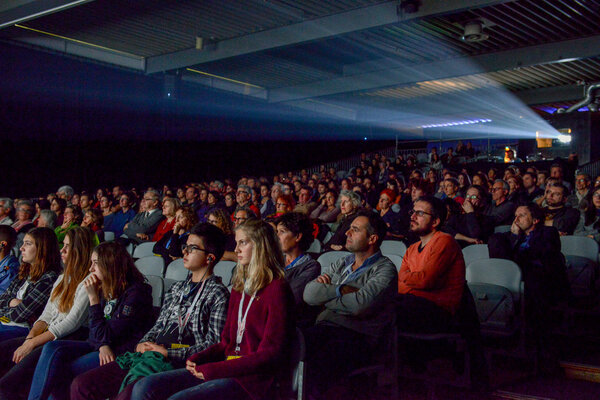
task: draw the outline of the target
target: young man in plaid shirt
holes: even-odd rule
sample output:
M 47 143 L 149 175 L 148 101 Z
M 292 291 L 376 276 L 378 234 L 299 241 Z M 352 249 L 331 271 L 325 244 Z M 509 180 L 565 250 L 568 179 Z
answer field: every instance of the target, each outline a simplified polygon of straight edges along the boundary
M 183 368 L 188 357 L 218 342 L 225 323 L 229 297 L 229 291 L 223 284 L 220 278 L 213 275 L 213 268 L 223 255 L 226 237 L 220 229 L 204 222 L 192 228 L 186 245 L 183 249 L 184 265 L 191 273 L 185 281 L 174 283 L 166 296 L 158 318 L 152 329 L 142 338 L 136 349 L 137 354 L 127 353 L 127 357 L 132 358 L 126 362 L 131 364 L 131 359 L 137 359 L 132 363 L 149 362 L 156 372 L 173 368 Z M 123 381 L 129 373 L 129 369 L 123 369 L 118 365 L 126 363 L 120 356 L 116 361 L 84 373 L 74 380 L 71 387 L 71 399 L 104 399 L 116 396 Z M 128 380 L 128 383 L 118 398 L 129 398 L 129 392 L 136 380 Z M 144 353 L 155 353 L 149 356 Z

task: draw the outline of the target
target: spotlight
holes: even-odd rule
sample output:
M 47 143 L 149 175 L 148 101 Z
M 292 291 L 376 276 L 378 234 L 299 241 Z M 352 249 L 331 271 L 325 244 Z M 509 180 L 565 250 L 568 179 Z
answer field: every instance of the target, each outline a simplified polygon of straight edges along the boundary
M 484 25 L 481 21 L 477 20 L 473 21 L 467 23 L 464 28 L 464 33 L 461 39 L 466 42 L 479 42 L 487 40 L 490 36 L 484 33 L 483 32 Z
M 559 134 L 558 139 L 561 143 L 570 143 L 572 139 L 571 135 Z

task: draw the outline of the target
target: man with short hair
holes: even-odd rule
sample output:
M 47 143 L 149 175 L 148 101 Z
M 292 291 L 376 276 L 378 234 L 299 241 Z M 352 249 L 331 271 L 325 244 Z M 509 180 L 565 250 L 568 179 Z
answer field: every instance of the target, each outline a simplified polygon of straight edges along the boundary
M 449 235 L 440 231 L 447 215 L 446 205 L 440 200 L 432 196 L 425 196 L 418 199 L 413 206 L 411 214 L 410 230 L 419 237 L 420 241 L 411 245 L 405 254 L 398 277 L 398 323 L 401 330 L 412 332 L 443 332 L 449 329 L 454 315 L 458 309 L 464 291 L 465 275 L 465 265 L 461 249 L 457 242 Z
M 565 186 L 559 183 L 546 187 L 546 197 L 545 195 L 546 206 L 543 210 L 545 213 L 545 218 L 544 225 L 549 226 L 553 226 L 559 231 L 560 235 L 572 235 L 579 221 L 580 216 L 580 212 L 572 207 L 566 206 L 567 190 Z
M 9 226 L 13 224 L 13 220 L 10 217 L 12 209 L 12 203 L 13 205 L 12 199 L 8 198 L 0 198 L 0 225 L 9 225 Z
M 138 244 L 144 241 L 150 240 L 163 217 L 162 212 L 159 208 L 160 204 L 160 195 L 156 190 L 152 189 L 145 192 L 142 201 L 144 204 L 144 211 L 137 214 L 132 221 L 127 223 L 124 228 L 124 233 L 128 239 Z
M 117 238 L 123 234 L 123 230 L 126 224 L 132 220 L 136 216 L 135 211 L 131 207 L 131 201 L 134 195 L 130 192 L 127 192 L 122 194 L 119 200 L 120 210 L 109 215 L 112 218 L 108 219 L 108 218 L 104 220 L 104 231 L 113 232 Z
M 234 228 L 235 229 L 243 223 L 250 219 L 256 219 L 256 217 L 252 211 L 252 210 L 247 207 L 242 207 L 238 206 L 235 211 L 233 216 Z
M 500 179 L 496 179 L 494 182 L 491 190 L 492 194 L 492 201 L 486 208 L 483 214 L 493 217 L 495 226 L 506 225 L 510 225 L 512 222 L 515 208 L 516 208 L 515 204 L 507 200 L 507 196 L 510 189 L 508 183 Z
M 570 195 L 567 197 L 566 204 L 576 209 L 579 209 L 582 201 L 586 196 L 589 192 L 591 180 L 589 175 L 584 173 L 577 173 L 575 183 L 576 190 Z
M 246 207 L 250 208 L 257 218 L 260 218 L 260 211 L 255 205 L 251 203 L 252 196 L 252 192 L 250 187 L 246 185 L 239 185 L 236 192 L 236 201 L 239 207 Z
M 15 230 L 10 226 L 4 225 L 0 225 L 0 294 L 4 293 L 12 281 L 18 274 L 20 264 L 17 258 L 11 254 L 11 251 L 16 244 L 17 234 Z
M 564 181 L 564 172 L 563 167 L 559 164 L 553 164 L 550 169 L 550 177 L 557 179 L 558 183 L 560 183 L 564 185 L 570 192 L 571 189 L 571 184 L 568 182 Z
M 362 183 L 364 190 L 364 197 L 368 205 L 373 209 L 375 209 L 377 205 L 379 199 L 379 195 L 375 189 L 372 179 L 368 176 L 365 176 Z
M 80 195 L 80 199 L 79 201 L 81 210 L 84 215 L 87 211 L 91 210 L 92 206 L 91 196 L 87 193 L 85 192 Z
M 113 187 L 112 191 L 112 195 L 114 199 L 120 199 L 124 192 L 121 186 L 117 185 Z
M 191 207 L 195 211 L 196 211 L 199 205 L 199 201 L 198 200 L 199 194 L 198 189 L 194 186 L 189 186 L 186 188 L 185 197 L 186 199 L 185 204 Z
M 295 207 L 293 211 L 308 215 L 317 207 L 316 203 L 311 201 L 312 191 L 308 186 L 303 186 L 300 190 L 298 199 L 298 203 Z
M 522 177 L 524 190 L 521 197 L 522 201 L 522 205 L 533 202 L 537 198 L 544 195 L 544 191 L 537 186 L 537 174 L 528 171 L 524 173 Z
M 342 258 L 323 268 L 322 273 L 316 280 L 308 283 L 304 291 L 304 299 L 309 305 L 323 306 L 324 310 L 318 316 L 316 325 L 306 330 L 305 335 L 307 352 L 308 376 L 309 392 L 315 397 L 320 398 L 329 386 L 350 371 L 368 363 L 375 352 L 375 344 L 392 317 L 392 310 L 385 305 L 391 305 L 397 289 L 397 275 L 395 266 L 388 258 L 383 256 L 379 249 L 387 230 L 385 223 L 378 214 L 370 211 L 363 211 L 358 213 L 346 233 L 346 247 L 352 254 Z

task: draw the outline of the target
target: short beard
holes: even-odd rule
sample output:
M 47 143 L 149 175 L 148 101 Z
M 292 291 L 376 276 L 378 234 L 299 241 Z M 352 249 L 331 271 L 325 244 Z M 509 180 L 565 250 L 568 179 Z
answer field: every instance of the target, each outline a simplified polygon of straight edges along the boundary
M 426 236 L 427 235 L 434 231 L 433 227 L 428 227 L 426 228 L 414 229 L 410 228 L 410 231 L 420 237 Z

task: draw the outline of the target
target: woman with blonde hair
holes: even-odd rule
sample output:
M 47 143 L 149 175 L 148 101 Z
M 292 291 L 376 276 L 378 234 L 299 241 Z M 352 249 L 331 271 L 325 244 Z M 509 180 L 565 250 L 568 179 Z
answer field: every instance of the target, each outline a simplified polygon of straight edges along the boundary
M 184 400 L 211 399 L 217 398 L 238 399 L 252 399 L 263 398 L 272 388 L 278 373 L 287 368 L 290 340 L 295 330 L 294 307 L 294 298 L 284 276 L 284 258 L 274 230 L 271 225 L 261 220 L 249 220 L 235 229 L 237 246 L 238 264 L 233 279 L 233 288 L 228 307 L 227 318 L 220 342 L 190 357 L 185 368 L 153 375 L 138 382 L 133 389 L 131 398 Z
M 18 399 L 26 395 L 44 344 L 61 338 L 85 338 L 85 330 L 81 329 L 88 316 L 88 304 L 86 292 L 83 282 L 87 276 L 90 265 L 90 258 L 94 245 L 94 234 L 90 229 L 82 227 L 73 227 L 66 233 L 60 255 L 64 264 L 64 272 L 57 279 L 50 297 L 42 313 L 25 337 L 18 337 L 0 343 L 0 372 L 5 372 L 0 380 L 0 399 Z

